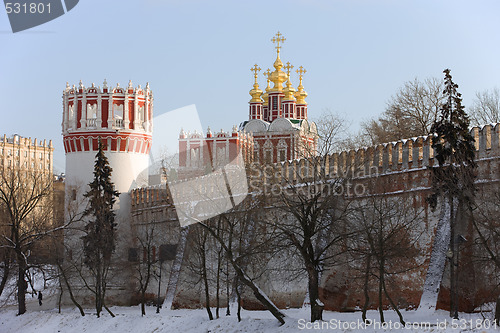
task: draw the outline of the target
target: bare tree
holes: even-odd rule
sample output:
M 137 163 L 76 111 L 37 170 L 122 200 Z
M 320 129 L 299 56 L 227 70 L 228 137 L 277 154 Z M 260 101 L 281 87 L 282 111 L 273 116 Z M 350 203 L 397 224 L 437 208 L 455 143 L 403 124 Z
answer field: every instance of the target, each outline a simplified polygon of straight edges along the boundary
M 13 254 L 11 249 L 8 245 L 8 243 L 6 239 L 2 237 L 0 240 L 0 266 L 2 273 L 2 277 L 0 281 L 0 295 L 2 295 L 10 275 L 12 263 L 12 258 Z M 8 223 L 1 221 L 5 219 L 6 215 L 6 212 L 2 210 L 0 212 L 0 222 L 1 226 L 0 235 L 8 235 L 9 233 Z
M 476 205 L 472 217 L 474 228 L 476 232 L 476 243 L 480 244 L 485 251 L 478 251 L 479 256 L 478 260 L 483 268 L 492 272 L 497 272 L 500 270 L 500 191 L 490 188 L 484 189 L 480 193 L 482 196 L 481 200 L 476 200 L 481 203 Z M 496 299 L 495 317 L 495 321 L 500 324 L 500 297 Z M 496 273 L 492 283 L 492 290 L 498 287 L 498 283 L 500 276 Z
M 418 244 L 418 226 L 421 221 L 422 210 L 413 208 L 411 198 L 407 195 L 391 197 L 382 192 L 377 195 L 358 200 L 354 203 L 351 217 L 354 224 L 360 229 L 356 237 L 351 239 L 350 251 L 354 258 L 354 263 L 356 263 L 363 276 L 363 289 L 365 299 L 362 316 L 366 321 L 366 312 L 370 303 L 371 281 L 376 279 L 378 292 L 378 308 L 381 322 L 385 321 L 383 309 L 383 297 L 387 299 L 392 307 L 398 314 L 401 324 L 405 324 L 403 317 L 396 304 L 391 297 L 387 287 L 390 280 L 393 284 L 396 277 L 418 267 L 418 263 L 415 259 L 419 253 Z
M 345 123 L 340 117 L 330 113 L 325 113 L 318 128 L 319 144 L 318 150 L 304 142 L 296 149 L 306 152 L 305 157 L 299 163 L 294 166 L 286 168 L 280 164 L 266 166 L 266 169 L 272 169 L 271 173 L 265 171 L 263 175 L 264 179 L 263 186 L 265 192 L 271 192 L 272 206 L 279 208 L 276 213 L 285 212 L 285 216 L 278 216 L 271 221 L 280 231 L 284 247 L 293 250 L 302 262 L 302 268 L 306 272 L 308 283 L 308 295 L 311 308 L 311 322 L 322 319 L 322 314 L 324 306 L 320 298 L 319 289 L 322 272 L 329 266 L 336 264 L 337 259 L 344 251 L 341 244 L 350 233 L 345 220 L 349 202 L 345 200 L 345 193 L 342 189 L 346 182 L 347 178 L 352 177 L 359 169 L 355 164 L 347 161 L 345 169 L 341 166 L 337 175 L 330 174 L 330 168 L 324 163 L 327 156 L 342 146 Z
M 469 110 L 470 115 L 472 124 L 478 126 L 487 124 L 492 123 L 496 123 L 500 122 L 500 91 L 498 88 L 494 88 L 494 89 L 476 93 L 476 96 Z
M 387 103 L 386 109 L 378 119 L 373 119 L 366 122 L 362 123 L 362 132 L 368 139 L 372 145 L 399 140 L 403 138 L 407 138 L 429 134 L 432 125 L 438 117 L 440 107 L 443 101 L 443 97 L 441 94 L 443 87 L 441 80 L 434 78 L 430 78 L 426 79 L 422 82 L 416 78 L 412 81 L 407 81 Z
M 281 324 L 285 324 L 285 316 L 256 283 L 256 280 L 259 276 L 257 272 L 252 270 L 252 274 L 247 273 L 247 267 L 250 261 L 259 255 L 269 255 L 269 251 L 274 251 L 271 245 L 276 237 L 276 231 L 269 227 L 264 223 L 259 223 L 258 213 L 262 210 L 261 196 L 249 196 L 247 199 L 227 213 L 222 214 L 215 218 L 205 221 L 197 221 L 201 227 L 205 229 L 222 248 L 225 256 L 239 282 L 240 282 L 250 289 L 255 297 Z M 217 232 L 217 226 L 224 229 L 223 233 Z
M 317 119 L 313 119 L 316 124 L 318 133 L 318 147 L 317 151 L 318 155 L 332 154 L 343 148 L 347 139 L 346 120 L 341 116 L 332 112 L 328 108 Z
M 284 175 L 284 184 L 276 200 L 276 205 L 287 214 L 281 218 L 277 217 L 273 222 L 281 232 L 285 242 L 285 247 L 293 248 L 301 259 L 303 266 L 308 278 L 308 294 L 311 307 L 311 322 L 322 319 L 322 314 L 324 306 L 319 297 L 319 288 L 321 274 L 326 266 L 330 266 L 342 252 L 339 246 L 349 232 L 344 226 L 348 203 L 344 200 L 343 193 L 338 193 L 338 188 L 343 182 L 344 178 L 329 179 L 325 174 L 325 169 L 321 166 L 322 157 L 316 157 L 306 158 L 304 164 L 291 171 L 294 175 Z M 276 184 L 276 180 L 269 182 Z
M 4 242 L 3 249 L 10 251 L 14 254 L 17 266 L 17 281 L 18 315 L 26 313 L 25 294 L 28 286 L 25 277 L 28 266 L 28 259 L 30 251 L 36 243 L 57 229 L 53 224 L 52 189 L 52 175 L 34 170 L 22 170 L 14 168 L 4 168 L 0 174 L 0 208 L 4 214 L 2 220 L 4 234 L 2 236 Z
M 196 276 L 200 278 L 193 283 L 197 285 L 202 281 L 204 292 L 205 306 L 210 321 L 215 319 L 211 310 L 210 301 L 209 273 L 207 267 L 207 256 L 210 257 L 212 251 L 210 247 L 211 243 L 209 238 L 211 237 L 207 230 L 198 225 L 195 225 L 190 228 L 189 241 L 190 256 L 187 265 L 188 269 Z
M 132 248 L 128 250 L 133 252 L 129 254 L 129 259 L 135 263 L 138 284 L 139 288 L 138 288 L 141 298 L 141 314 L 142 316 L 146 315 L 145 304 L 146 306 L 146 293 L 150 284 L 154 271 L 154 265 L 159 261 L 153 255 L 153 249 L 157 241 L 157 232 L 155 229 L 155 222 L 153 221 L 142 227 L 139 233 L 140 233 L 136 238 L 140 249 Z M 139 254 L 137 250 L 142 250 L 143 254 L 142 261 L 139 257 Z

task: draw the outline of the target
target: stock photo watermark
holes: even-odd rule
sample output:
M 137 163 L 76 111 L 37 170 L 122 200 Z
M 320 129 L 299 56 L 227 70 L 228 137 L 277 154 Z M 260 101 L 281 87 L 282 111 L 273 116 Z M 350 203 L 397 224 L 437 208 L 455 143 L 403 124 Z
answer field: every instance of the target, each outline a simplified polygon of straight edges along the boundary
M 44 0 L 46 1 L 20 0 L 14 1 L 4 0 L 4 5 L 10 24 L 13 33 L 23 31 L 43 24 L 53 20 L 63 15 L 73 9 L 78 4 L 79 0 Z

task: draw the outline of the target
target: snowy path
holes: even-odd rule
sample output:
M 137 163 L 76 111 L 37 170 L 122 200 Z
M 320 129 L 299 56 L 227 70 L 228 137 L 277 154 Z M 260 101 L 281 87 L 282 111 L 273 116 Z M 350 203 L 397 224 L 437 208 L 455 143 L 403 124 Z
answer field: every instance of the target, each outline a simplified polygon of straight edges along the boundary
M 369 326 L 363 329 L 361 325 L 361 312 L 343 313 L 325 311 L 324 316 L 325 322 L 317 323 L 323 328 L 314 329 L 306 320 L 309 316 L 308 309 L 293 309 L 285 310 L 287 321 L 285 325 L 279 326 L 278 322 L 266 311 L 242 311 L 243 321 L 239 323 L 234 315 L 236 309 L 232 310 L 233 316 L 223 316 L 219 319 L 211 321 L 208 320 L 205 310 L 163 310 L 157 315 L 152 307 L 147 307 L 147 316 L 141 317 L 139 307 L 112 307 L 116 317 L 112 318 L 105 312 L 101 318 L 96 318 L 92 309 L 86 309 L 87 316 L 81 317 L 76 309 L 64 309 L 60 315 L 56 309 L 46 311 L 42 310 L 28 312 L 21 316 L 16 316 L 15 309 L 0 309 L 0 332 L 41 333 L 72 333 L 76 332 L 109 333 L 133 333 L 170 332 L 197 333 L 218 332 L 223 333 L 246 332 L 274 332 L 281 333 L 310 331 L 315 332 L 438 332 L 446 333 L 464 331 L 471 332 L 499 332 L 491 328 L 478 327 L 471 330 L 451 328 L 448 312 L 440 311 L 422 316 L 414 311 L 403 311 L 404 319 L 413 326 L 408 329 L 401 329 L 395 313 L 391 311 L 385 311 L 386 320 L 391 321 L 386 328 Z M 460 314 L 464 321 L 471 319 L 474 327 L 476 323 L 489 324 L 482 321 L 480 314 Z M 368 318 L 375 320 L 374 325 L 379 325 L 377 311 L 368 311 Z M 466 325 L 470 326 L 468 320 Z

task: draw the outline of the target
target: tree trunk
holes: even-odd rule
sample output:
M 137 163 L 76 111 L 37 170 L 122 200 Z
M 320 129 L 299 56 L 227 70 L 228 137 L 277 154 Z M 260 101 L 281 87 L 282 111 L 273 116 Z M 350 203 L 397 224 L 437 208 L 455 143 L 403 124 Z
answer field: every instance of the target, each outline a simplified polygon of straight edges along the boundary
M 81 306 L 77 301 L 75 298 L 70 285 L 67 277 L 65 271 L 64 271 L 62 266 L 59 261 L 58 261 L 57 265 L 61 273 L 61 275 L 63 279 L 68 290 L 68 292 L 70 296 L 70 298 L 73 303 L 79 310 L 81 315 L 84 316 L 85 316 L 85 314 L 82 307 Z
M 241 322 L 241 295 L 239 290 L 239 286 L 237 282 L 237 284 L 235 290 L 237 297 L 237 314 L 238 322 Z
M 384 323 L 385 321 L 383 309 L 383 281 L 384 277 L 382 269 L 379 266 L 379 281 L 378 300 L 379 305 L 378 307 L 380 318 L 381 323 Z M 380 263 L 381 266 L 384 264 Z
M 384 292 L 389 301 L 391 305 L 398 315 L 400 322 L 403 326 L 405 326 L 405 322 L 401 313 L 396 305 L 388 293 L 386 288 L 385 279 L 384 280 L 383 286 Z
M 450 249 L 452 255 L 450 259 L 450 317 L 454 316 L 455 303 L 455 299 L 454 294 L 456 289 L 455 272 L 455 232 L 454 209 L 454 203 L 453 198 L 450 194 L 449 199 L 450 205 Z
M 26 305 L 25 296 L 27 288 L 27 283 L 25 280 L 25 276 L 26 264 L 24 258 L 21 253 L 17 253 L 18 269 L 18 315 L 23 315 L 26 311 Z
M 0 283 L 0 295 L 2 294 L 7 281 L 10 273 L 10 258 L 7 252 L 4 256 L 4 261 L 3 259 L 4 266 L 2 279 Z
M 495 316 L 495 322 L 498 324 L 496 325 L 500 325 L 500 297 L 498 297 L 496 301 Z
M 141 292 L 141 316 L 145 316 L 146 315 L 145 306 L 145 290 L 147 289 L 143 288 L 143 290 Z
M 364 323 L 367 319 L 366 315 L 370 300 L 369 296 L 368 287 L 369 281 L 369 277 L 371 266 L 371 255 L 367 255 L 366 264 L 365 268 L 366 268 L 365 272 L 365 276 L 363 288 L 365 300 L 362 311 L 362 317 Z
M 219 319 L 220 297 L 220 278 L 221 262 L 222 258 L 221 257 L 220 251 L 218 251 L 217 265 L 216 282 L 216 318 Z
M 267 296 L 255 284 L 233 260 L 230 260 L 235 270 L 236 274 L 238 274 L 239 279 L 253 291 L 255 297 L 265 306 L 267 310 L 271 312 L 276 319 L 282 324 L 286 323 L 284 319 L 286 317 Z
M 319 274 L 317 270 L 311 265 L 307 268 L 308 276 L 308 287 L 311 309 L 311 322 L 318 320 L 322 320 L 322 314 L 324 306 L 319 299 Z
M 96 276 L 96 293 L 95 297 L 96 297 L 95 301 L 96 307 L 97 317 L 100 317 L 100 313 L 102 312 L 102 298 L 101 279 L 101 269 L 100 264 L 98 264 L 98 268 Z
M 103 303 L 102 305 L 113 318 L 115 317 L 114 313 Z
M 223 248 L 226 253 L 227 257 L 239 279 L 246 285 L 251 289 L 255 296 L 267 310 L 271 312 L 276 319 L 282 324 L 286 323 L 284 319 L 286 317 L 268 297 L 260 289 L 246 274 L 240 266 L 236 262 L 233 256 L 232 252 L 220 238 L 216 234 L 212 229 L 203 223 L 200 223 L 200 225 L 210 232 Z
M 58 300 L 58 313 L 61 313 L 61 307 L 63 291 L 63 287 L 61 282 L 59 278 L 59 286 L 60 292 Z
M 227 274 L 226 287 L 227 307 L 226 312 L 226 316 L 229 316 L 230 314 L 230 286 L 229 271 L 228 262 L 226 259 L 226 270 Z
M 210 308 L 210 301 L 209 288 L 207 274 L 206 263 L 206 259 L 204 250 L 203 248 L 201 252 L 202 266 L 202 276 L 204 284 L 205 294 L 205 305 L 209 320 L 213 320 L 213 315 Z

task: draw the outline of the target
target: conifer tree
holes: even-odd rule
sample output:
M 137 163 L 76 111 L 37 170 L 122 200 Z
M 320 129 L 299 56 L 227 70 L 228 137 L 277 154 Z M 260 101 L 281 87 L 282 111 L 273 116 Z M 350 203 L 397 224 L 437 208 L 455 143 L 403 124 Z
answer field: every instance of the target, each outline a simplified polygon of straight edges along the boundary
M 457 216 L 458 211 L 470 213 L 474 199 L 475 189 L 474 185 L 476 164 L 474 160 L 475 155 L 474 140 L 469 131 L 469 119 L 462 104 L 461 94 L 457 91 L 458 85 L 453 82 L 449 69 L 444 69 L 445 76 L 443 96 L 445 100 L 440 111 L 440 119 L 433 124 L 431 131 L 434 135 L 432 142 L 432 147 L 439 165 L 432 167 L 432 194 L 429 198 L 429 202 L 433 208 L 437 205 L 437 197 L 442 196 L 449 206 L 450 236 L 451 263 L 450 268 L 450 314 L 457 318 L 458 314 L 458 296 L 457 292 L 458 270 L 458 244 L 457 223 L 465 216 Z M 463 209 L 459 210 L 460 205 Z
M 107 158 L 104 153 L 101 140 L 99 139 L 98 150 L 94 167 L 94 180 L 89 184 L 90 190 L 83 195 L 89 200 L 88 208 L 84 211 L 84 216 L 91 217 L 85 228 L 86 235 L 82 237 L 84 250 L 84 263 L 90 270 L 94 283 L 91 290 L 95 295 L 95 304 L 98 318 L 104 306 L 107 309 L 104 302 L 108 275 L 112 254 L 115 249 L 115 232 L 116 226 L 113 206 L 119 193 L 114 190 L 114 186 L 111 180 L 112 169 L 109 165 Z

